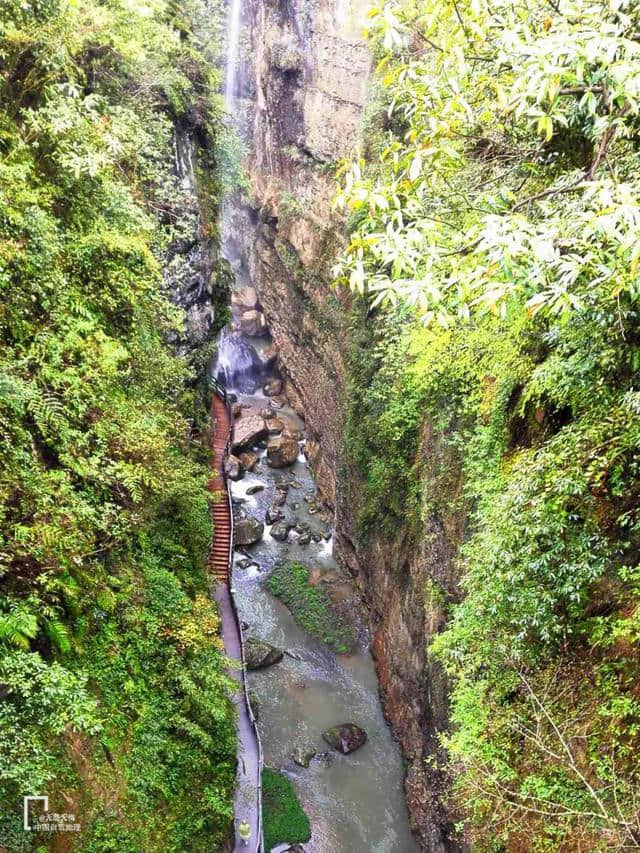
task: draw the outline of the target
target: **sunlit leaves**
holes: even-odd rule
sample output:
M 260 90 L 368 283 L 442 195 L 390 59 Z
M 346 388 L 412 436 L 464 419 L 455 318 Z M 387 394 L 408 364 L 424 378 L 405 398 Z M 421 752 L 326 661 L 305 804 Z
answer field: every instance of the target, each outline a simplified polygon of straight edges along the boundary
M 561 2 L 555 11 L 543 2 L 524 11 L 514 0 L 502 0 L 490 7 L 482 2 L 389 4 L 373 15 L 372 38 L 383 54 L 382 72 L 391 124 L 380 163 L 346 166 L 336 198 L 338 207 L 359 212 L 356 229 L 334 274 L 360 293 L 370 293 L 377 304 L 403 299 L 427 317 L 467 316 L 471 310 L 504 311 L 509 298 L 523 299 L 532 315 L 544 310 L 564 314 L 579 306 L 590 291 L 603 286 L 614 297 L 624 291 L 636 293 L 637 246 L 640 242 L 638 186 L 627 174 L 635 154 L 626 142 L 640 108 L 639 17 L 636 6 L 626 3 Z M 607 154 L 616 145 L 615 167 Z M 623 181 L 613 169 L 626 173 Z

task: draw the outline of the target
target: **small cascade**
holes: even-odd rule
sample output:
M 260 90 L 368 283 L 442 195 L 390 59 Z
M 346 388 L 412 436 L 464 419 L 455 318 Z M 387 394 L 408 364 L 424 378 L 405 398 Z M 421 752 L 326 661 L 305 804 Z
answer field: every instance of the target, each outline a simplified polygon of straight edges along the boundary
M 240 332 L 224 328 L 220 334 L 218 342 L 217 359 L 212 369 L 213 377 L 228 390 L 236 391 L 245 394 L 253 394 L 265 379 L 265 365 L 255 348 L 244 335 Z

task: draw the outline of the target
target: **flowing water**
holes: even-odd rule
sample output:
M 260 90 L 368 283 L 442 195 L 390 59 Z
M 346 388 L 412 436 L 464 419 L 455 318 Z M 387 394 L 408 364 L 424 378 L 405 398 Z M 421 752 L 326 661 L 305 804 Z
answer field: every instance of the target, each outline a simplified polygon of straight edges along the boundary
M 242 5 L 241 0 L 231 0 L 228 13 L 227 33 L 226 71 L 224 92 L 225 102 L 225 110 L 227 114 L 231 114 L 234 104 L 234 99 L 238 73 L 238 61 L 241 25 L 241 11 Z
M 276 561 L 302 562 L 344 608 L 356 614 L 361 608 L 354 591 L 332 557 L 331 524 L 326 512 L 317 512 L 315 483 L 302 451 L 292 467 L 276 470 L 267 466 L 263 447 L 257 467 L 231 486 L 237 512 L 264 520 L 266 511 L 276 498 L 278 484 L 291 483 L 283 509 L 288 520 L 308 524 L 316 539 L 307 545 L 274 540 L 267 525 L 261 542 L 235 552 L 233 586 L 241 617 L 247 626 L 247 635 L 261 638 L 289 652 L 276 666 L 249 674 L 250 686 L 259 699 L 259 722 L 266 764 L 284 772 L 292 781 L 312 824 L 312 839 L 304 847 L 311 853 L 409 853 L 419 850 L 410 832 L 403 792 L 403 763 L 381 711 L 377 681 L 364 627 L 359 624 L 359 639 L 352 654 L 338 655 L 302 630 L 286 607 L 266 589 L 264 583 Z M 346 757 L 329 749 L 322 737 L 322 731 L 342 722 L 353 722 L 365 729 L 369 738 L 364 746 Z M 225 358 L 233 358 L 233 347 L 239 343 L 238 356 L 243 361 L 252 342 L 236 333 L 225 338 Z M 315 749 L 318 754 L 307 769 L 297 766 L 290 756 L 296 744 Z M 260 393 L 244 393 L 232 385 L 240 402 L 256 410 L 269 406 L 269 399 Z M 275 414 L 286 416 L 304 430 L 304 425 L 286 405 Z M 239 384 L 248 388 L 248 376 L 244 373 Z M 256 486 L 264 488 L 250 495 Z

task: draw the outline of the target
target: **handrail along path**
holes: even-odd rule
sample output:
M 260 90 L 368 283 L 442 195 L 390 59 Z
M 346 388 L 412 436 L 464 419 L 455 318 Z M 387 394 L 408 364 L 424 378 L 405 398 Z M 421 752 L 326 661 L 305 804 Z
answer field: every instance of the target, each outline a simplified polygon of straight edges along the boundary
M 214 529 L 209 561 L 210 572 L 215 580 L 214 596 L 219 606 L 223 639 L 227 656 L 238 661 L 242 665 L 230 674 L 240 682 L 240 689 L 234 697 L 237 710 L 238 761 L 235 801 L 234 853 L 264 853 L 262 815 L 262 794 L 261 783 L 263 764 L 263 753 L 256 721 L 250 704 L 247 682 L 243 634 L 231 583 L 234 535 L 234 522 L 230 488 L 225 472 L 225 463 L 231 448 L 233 431 L 233 419 L 229 397 L 223 386 L 214 379 L 211 409 L 212 443 L 214 454 L 212 476 L 209 486 L 212 496 L 212 517 Z M 245 819 L 251 827 L 251 839 L 248 846 L 243 846 L 238 833 L 238 826 Z

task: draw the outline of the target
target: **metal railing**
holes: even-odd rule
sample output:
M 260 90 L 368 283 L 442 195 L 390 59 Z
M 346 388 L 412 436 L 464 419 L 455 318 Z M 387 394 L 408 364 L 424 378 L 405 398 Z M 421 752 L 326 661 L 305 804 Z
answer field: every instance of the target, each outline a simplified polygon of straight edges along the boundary
M 256 740 L 258 755 L 258 769 L 259 775 L 257 787 L 258 805 L 257 842 L 254 853 L 264 853 L 262 803 L 262 775 L 264 763 L 262 746 L 257 724 L 250 701 L 246 676 L 246 665 L 243 630 L 231 585 L 232 574 L 234 539 L 234 517 L 231 493 L 225 468 L 225 464 L 231 451 L 233 434 L 233 416 L 231 403 L 226 388 L 214 378 L 210 378 L 213 392 L 224 402 L 229 418 L 229 428 L 222 459 L 220 465 L 229 508 L 230 522 L 230 537 L 228 563 L 229 595 L 233 614 L 240 642 L 241 663 L 242 667 L 241 674 L 244 700 L 253 732 Z

